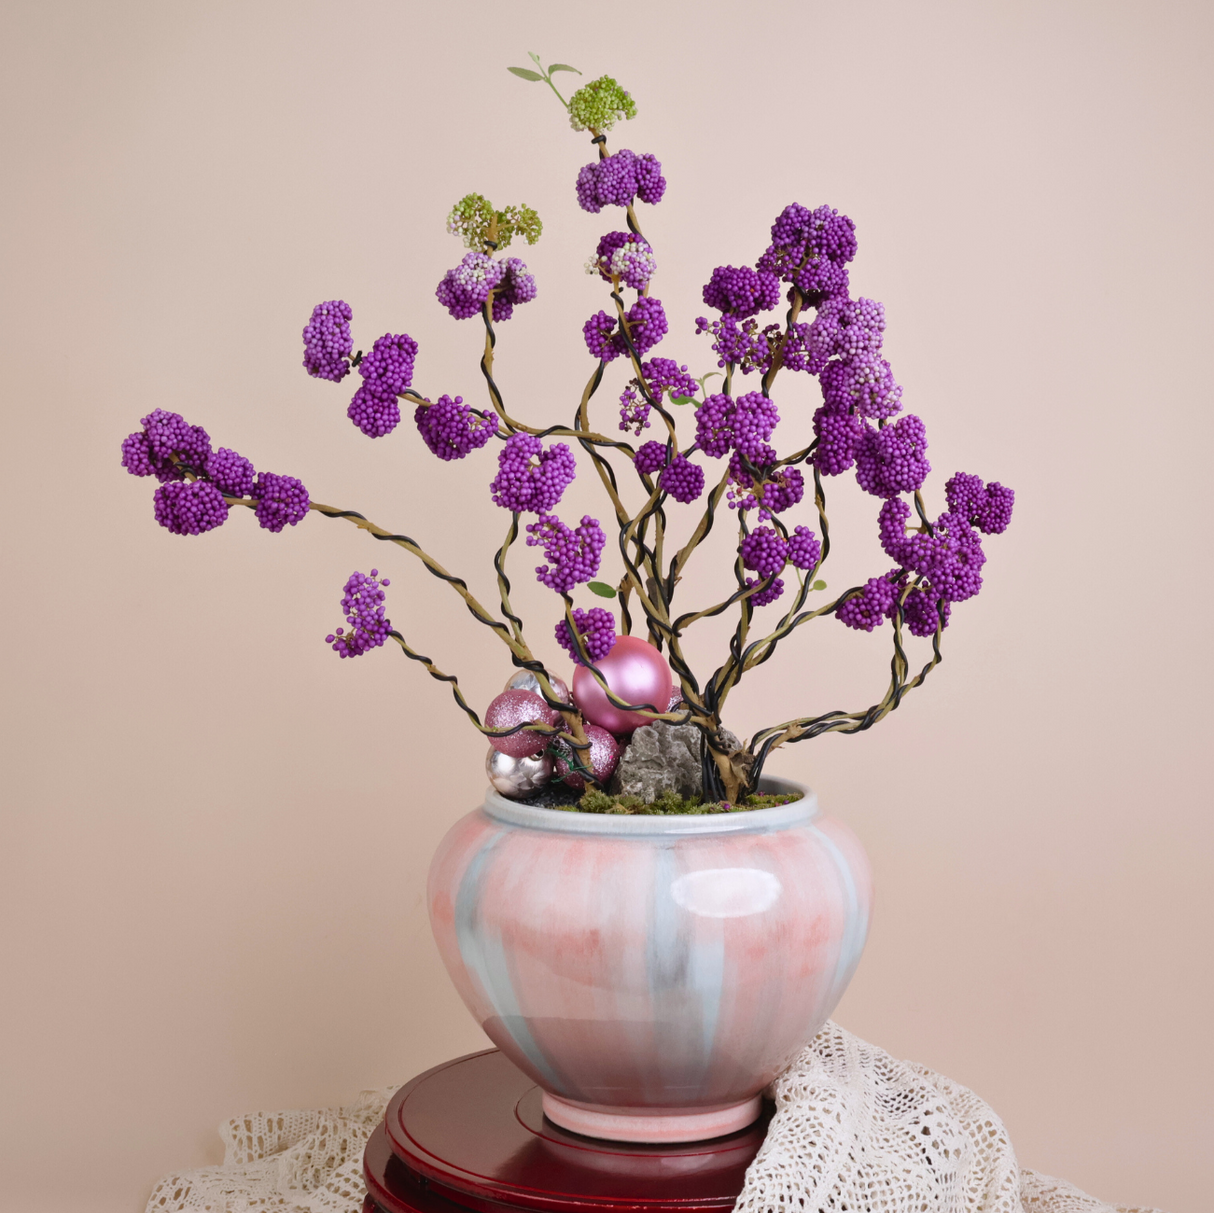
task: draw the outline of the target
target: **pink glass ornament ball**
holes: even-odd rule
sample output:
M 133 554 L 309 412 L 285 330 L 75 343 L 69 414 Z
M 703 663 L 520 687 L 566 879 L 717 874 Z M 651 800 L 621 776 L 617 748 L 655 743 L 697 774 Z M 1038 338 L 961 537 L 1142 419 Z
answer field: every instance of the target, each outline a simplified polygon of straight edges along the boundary
M 563 746 L 557 750 L 554 779 L 563 780 L 567 785 L 579 789 L 585 787 L 585 778 L 577 772 L 571 772 L 569 760 L 560 756 L 563 752 L 569 755 L 577 754 L 580 764 L 589 768 L 598 784 L 605 785 L 614 770 L 620 756 L 620 746 L 610 732 L 591 723 L 584 728 L 590 745 L 589 751 L 566 750 Z
M 537 723 L 553 726 L 558 718 L 557 713 L 550 709 L 541 697 L 529 691 L 516 689 L 502 692 L 491 702 L 485 713 L 485 726 L 494 729 L 508 729 L 520 724 Z M 500 737 L 489 737 L 490 744 L 500 752 L 516 758 L 539 754 L 547 744 L 547 738 L 531 731 L 522 730 L 516 733 Z
M 656 711 L 664 711 L 670 700 L 673 686 L 672 674 L 665 658 L 653 645 L 636 636 L 617 636 L 611 652 L 595 664 L 614 695 L 626 702 L 634 704 L 653 704 Z M 624 711 L 613 706 L 588 669 L 579 665 L 574 672 L 572 689 L 574 702 L 587 720 L 615 734 L 626 734 L 652 722 L 640 713 Z

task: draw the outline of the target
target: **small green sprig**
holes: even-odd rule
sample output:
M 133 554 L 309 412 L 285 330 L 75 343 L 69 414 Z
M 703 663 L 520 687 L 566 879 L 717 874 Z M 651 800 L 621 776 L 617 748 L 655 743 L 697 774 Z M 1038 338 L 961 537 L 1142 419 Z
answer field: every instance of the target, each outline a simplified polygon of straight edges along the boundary
M 519 77 L 530 82 L 546 82 L 565 108 L 569 109 L 570 103 L 565 101 L 551 79 L 551 74 L 560 71 L 582 74 L 578 69 L 566 64 L 554 64 L 544 69 L 538 56 L 530 51 L 529 56 L 535 64 L 538 71 L 529 68 L 509 67 L 507 70 Z
M 467 248 L 482 250 L 489 244 L 499 250 L 507 248 L 515 235 L 522 237 L 530 245 L 535 245 L 542 232 L 542 223 L 537 213 L 527 205 L 511 206 L 499 211 L 482 194 L 470 193 L 455 204 L 447 218 L 447 231 L 460 237 Z

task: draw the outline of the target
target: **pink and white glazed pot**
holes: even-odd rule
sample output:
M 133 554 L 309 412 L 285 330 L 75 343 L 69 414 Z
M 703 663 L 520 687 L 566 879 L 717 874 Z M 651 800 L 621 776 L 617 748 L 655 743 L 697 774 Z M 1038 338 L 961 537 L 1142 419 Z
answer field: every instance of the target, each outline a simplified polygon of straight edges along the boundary
M 762 790 L 803 795 L 786 806 L 724 814 L 684 816 L 599 815 L 523 806 L 490 792 L 483 806 L 463 818 L 447 833 L 431 864 L 428 889 L 430 918 L 440 952 L 460 995 L 492 1041 L 542 1088 L 544 1112 L 565 1129 L 595 1137 L 647 1143 L 698 1140 L 737 1131 L 759 1116 L 761 1090 L 788 1064 L 828 1018 L 852 976 L 865 941 L 871 903 L 871 873 L 864 851 L 850 829 L 820 813 L 814 794 L 799 785 L 770 778 Z

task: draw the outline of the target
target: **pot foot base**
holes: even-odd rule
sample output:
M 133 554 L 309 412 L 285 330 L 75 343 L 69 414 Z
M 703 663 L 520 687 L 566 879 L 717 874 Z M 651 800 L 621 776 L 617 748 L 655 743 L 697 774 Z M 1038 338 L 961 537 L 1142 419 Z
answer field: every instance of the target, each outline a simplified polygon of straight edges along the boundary
M 495 1050 L 452 1060 L 413 1079 L 389 1103 L 384 1122 L 370 1137 L 363 1161 L 369 1196 L 362 1213 L 514 1213 L 708 1213 L 732 1213 L 748 1167 L 762 1145 L 772 1108 L 765 1104 L 758 1119 L 732 1134 L 689 1143 L 669 1140 L 647 1143 L 596 1139 L 564 1128 L 544 1114 L 542 1090 L 500 1053 Z M 705 1129 L 701 1120 L 695 1132 L 721 1132 L 715 1124 Z
M 569 1131 L 603 1140 L 657 1144 L 695 1142 L 725 1136 L 742 1130 L 759 1118 L 762 1109 L 759 1095 L 738 1103 L 690 1112 L 660 1113 L 645 1108 L 606 1110 L 599 1107 L 569 1101 L 545 1092 L 542 1097 L 543 1112 L 552 1122 Z

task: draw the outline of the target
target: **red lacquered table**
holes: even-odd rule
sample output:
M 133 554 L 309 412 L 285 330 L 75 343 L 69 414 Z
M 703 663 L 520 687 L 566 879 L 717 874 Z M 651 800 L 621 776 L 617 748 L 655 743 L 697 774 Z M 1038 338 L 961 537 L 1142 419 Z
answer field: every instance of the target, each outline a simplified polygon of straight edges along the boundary
M 365 1149 L 364 1170 L 368 1191 L 363 1213 L 514 1213 L 519 1209 L 557 1213 L 715 1213 L 733 1208 L 748 1166 L 764 1140 L 771 1107 L 748 1129 L 709 1141 L 664 1146 L 600 1141 L 568 1132 L 542 1116 L 540 1089 L 496 1049 L 452 1060 L 416 1077 L 396 1094 Z

